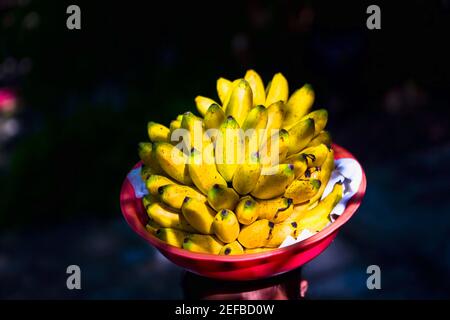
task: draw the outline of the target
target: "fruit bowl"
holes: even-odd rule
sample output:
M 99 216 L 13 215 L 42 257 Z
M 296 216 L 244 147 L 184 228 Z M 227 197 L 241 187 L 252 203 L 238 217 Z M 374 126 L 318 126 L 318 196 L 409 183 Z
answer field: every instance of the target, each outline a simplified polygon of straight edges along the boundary
M 295 244 L 265 252 L 230 256 L 208 254 L 192 252 L 172 246 L 160 240 L 148 232 L 145 227 L 148 218 L 140 198 L 136 198 L 132 185 L 126 177 L 121 189 L 120 198 L 121 209 L 125 219 L 131 228 L 140 236 L 156 248 L 168 259 L 179 266 L 199 275 L 216 279 L 240 281 L 262 279 L 288 272 L 303 265 L 313 259 L 326 249 L 336 236 L 339 230 L 352 216 L 361 204 L 366 188 L 366 179 L 364 171 L 361 166 L 362 176 L 360 187 L 354 196 L 347 202 L 346 209 L 338 219 L 313 236 Z M 352 154 L 338 145 L 334 144 L 332 146 L 335 152 L 335 159 L 348 158 L 356 160 Z M 137 163 L 134 168 L 138 167 L 141 163 Z

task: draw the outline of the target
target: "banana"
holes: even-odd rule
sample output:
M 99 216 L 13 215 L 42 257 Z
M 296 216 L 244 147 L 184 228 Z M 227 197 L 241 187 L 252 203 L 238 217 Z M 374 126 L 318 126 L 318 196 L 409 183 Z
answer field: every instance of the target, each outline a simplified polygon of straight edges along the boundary
M 313 119 L 308 118 L 303 120 L 302 120 L 289 129 L 289 146 L 288 155 L 291 155 L 297 153 L 303 149 L 310 142 L 314 135 L 314 123 L 315 123 Z
M 153 170 L 148 166 L 144 164 L 143 164 L 141 168 L 141 177 L 144 182 L 153 174 L 154 174 Z
M 227 209 L 222 209 L 224 210 L 219 211 L 214 218 L 213 225 L 212 225 L 214 232 L 218 239 L 225 243 L 230 243 L 236 240 L 239 234 L 240 229 L 238 220 L 237 220 L 236 216 L 232 211 Z
M 205 147 L 210 143 L 211 143 L 204 133 L 203 120 L 199 117 L 195 116 L 192 112 L 185 112 L 183 116 L 181 123 L 181 127 L 189 132 L 188 136 L 183 137 L 184 139 L 183 144 L 184 142 L 184 150 L 190 150 L 194 148 L 198 150 L 202 150 Z
M 232 82 L 231 81 L 221 77 L 221 78 L 218 79 L 216 83 L 216 87 L 219 98 L 223 106 L 225 106 L 226 99 L 229 94 L 231 91 L 230 90 L 232 86 Z
M 185 238 L 189 235 L 189 233 L 179 230 L 171 228 L 160 228 L 156 230 L 155 235 L 156 237 L 170 245 L 180 248 L 182 248 L 183 242 Z
M 256 184 L 259 179 L 261 173 L 262 167 L 260 162 L 258 153 L 254 153 L 252 157 L 247 161 L 239 165 L 236 170 L 233 176 L 232 185 L 235 190 L 241 195 L 245 195 L 250 193 L 255 188 Z
M 244 152 L 244 144 L 243 137 L 239 129 L 239 125 L 235 119 L 229 115 L 220 127 L 219 132 L 220 134 L 216 137 L 215 152 L 216 165 L 219 172 L 227 182 L 231 182 L 235 171 L 239 164 L 243 162 Z
M 244 123 L 243 121 L 242 129 L 245 131 L 252 129 L 253 129 L 257 132 L 266 128 L 268 120 L 268 112 L 267 108 L 262 105 L 257 105 L 250 110 L 246 117 Z
M 318 135 L 311 140 L 307 146 L 308 147 L 312 147 L 317 146 L 321 144 L 325 144 L 328 148 L 331 148 L 332 141 L 330 133 L 327 131 L 322 130 Z
M 158 202 L 158 199 L 154 196 L 150 194 L 148 194 L 143 197 L 142 198 L 142 203 L 145 209 L 147 209 L 149 205 L 155 202 Z
M 301 217 L 298 222 L 298 229 L 300 230 L 307 229 L 311 231 L 321 231 L 330 221 L 329 216 L 332 210 L 339 202 L 342 198 L 343 192 L 343 187 L 342 183 L 336 183 L 333 188 L 330 194 L 322 200 L 321 200 L 317 206 L 310 210 L 305 211 Z
M 253 223 L 258 217 L 258 210 L 257 203 L 253 198 L 249 196 L 244 196 L 246 197 L 242 197 L 236 207 L 235 212 L 239 222 L 244 225 L 249 225 Z
M 206 148 L 201 152 L 194 149 L 191 151 L 190 158 L 188 165 L 190 177 L 195 185 L 202 193 L 206 195 L 211 188 L 215 185 L 227 186 L 227 183 L 220 173 L 218 171 L 215 162 L 213 148 Z
M 268 118 L 266 128 L 264 135 L 262 139 L 262 143 L 266 143 L 264 142 L 280 129 L 284 118 L 284 105 L 282 101 L 279 101 L 272 104 L 267 107 Z M 273 131 L 276 130 L 275 132 Z
M 162 227 L 167 228 L 172 228 L 189 232 L 196 232 L 186 219 L 176 211 L 159 202 L 154 202 L 149 205 L 146 209 L 149 218 L 154 221 Z
M 299 121 L 304 116 L 308 113 L 312 106 L 315 98 L 314 92 L 312 88 L 309 84 L 305 84 L 303 87 L 295 91 L 291 96 L 287 102 L 285 106 L 285 116 L 282 127 L 288 129 Z
M 328 119 L 328 113 L 326 109 L 320 109 L 309 113 L 309 114 L 305 115 L 301 120 L 311 119 L 315 121 L 314 122 L 315 130 L 314 137 L 318 135 L 325 127 L 327 123 Z
M 172 178 L 185 185 L 191 185 L 192 181 L 189 175 L 187 163 L 188 159 L 186 155 L 181 151 L 177 148 L 171 144 L 164 142 L 155 143 L 155 152 L 156 158 L 161 168 Z
M 235 241 L 224 245 L 219 253 L 219 255 L 236 255 L 243 254 L 244 252 L 244 250 L 240 243 L 237 241 Z
M 170 122 L 169 131 L 170 129 L 170 135 L 172 135 L 173 131 L 175 131 L 177 129 L 181 128 L 181 120 L 179 120 L 175 119 Z
M 319 144 L 321 145 L 310 147 L 308 147 L 302 150 L 301 153 L 305 159 L 306 163 L 307 163 L 308 167 L 320 167 L 324 162 L 329 152 L 329 148 L 324 144 Z
M 328 153 L 327 157 L 321 168 L 320 173 L 320 177 L 321 185 L 318 191 L 310 200 L 311 204 L 315 202 L 320 199 L 331 176 L 332 172 L 334 169 L 334 151 L 330 150 Z
M 288 83 L 285 77 L 280 73 L 275 74 L 267 88 L 266 98 L 265 105 L 269 106 L 273 103 L 280 101 L 286 102 L 288 100 L 289 92 Z
M 315 179 L 320 180 L 321 178 L 321 167 L 311 167 L 307 169 L 306 170 L 303 176 L 300 177 L 299 180 L 311 179 Z
M 195 234 L 190 234 L 185 237 L 182 245 L 183 249 L 185 249 L 194 252 L 202 253 L 219 254 L 224 244 L 219 240 L 214 237 L 209 235 Z
M 181 209 L 183 215 L 190 225 L 196 229 L 199 232 L 203 234 L 213 234 L 212 225 L 214 220 L 215 212 L 208 205 L 203 202 L 193 198 L 185 197 Z
M 261 162 L 264 167 L 273 166 L 283 162 L 286 158 L 288 152 L 289 144 L 289 134 L 287 130 L 281 129 L 273 134 L 263 145 L 259 153 L 261 158 Z
M 158 192 L 160 196 L 161 201 L 165 204 L 175 209 L 181 209 L 182 203 L 183 205 L 183 200 L 187 197 L 193 198 L 206 203 L 207 201 L 206 197 L 198 191 L 190 187 L 182 185 L 174 184 L 168 184 L 158 188 Z
M 307 163 L 304 156 L 302 154 L 298 153 L 290 156 L 286 158 L 285 162 L 294 166 L 294 174 L 296 179 L 304 175 L 304 174 L 307 169 Z
M 154 148 L 153 144 L 149 142 L 142 142 L 138 144 L 138 153 L 140 158 L 146 167 L 147 166 L 154 173 L 161 173 L 163 172 L 156 159 Z
M 175 181 L 171 179 L 161 175 L 158 175 L 154 174 L 149 177 L 146 182 L 146 187 L 150 194 L 154 196 L 159 196 L 159 194 L 158 189 L 162 186 L 175 183 Z
M 248 70 L 245 75 L 244 78 L 249 84 L 252 90 L 253 96 L 253 103 L 255 106 L 258 105 L 264 105 L 266 99 L 265 94 L 265 90 L 263 82 L 261 78 L 257 72 L 253 70 Z
M 170 140 L 170 129 L 165 126 L 161 124 L 150 121 L 147 125 L 148 136 L 149 136 L 151 142 L 169 142 Z
M 233 87 L 230 97 L 225 109 L 226 116 L 232 116 L 241 127 L 246 119 L 248 113 L 253 106 L 253 97 L 251 88 L 249 84 L 245 79 L 241 79 L 236 86 Z
M 255 187 L 251 193 L 251 195 L 259 199 L 270 199 L 282 195 L 295 178 L 294 171 L 294 166 L 291 164 L 280 164 L 275 166 L 263 169 L 260 177 L 257 182 Z
M 244 253 L 246 254 L 250 254 L 266 252 L 274 250 L 273 248 L 262 247 L 262 248 L 245 249 L 244 248 Z
M 309 200 L 318 192 L 321 185 L 321 181 L 316 179 L 307 179 L 305 180 L 295 180 L 291 183 L 284 194 L 285 197 L 291 198 L 294 204 L 298 204 Z
M 157 230 L 161 228 L 161 226 L 154 221 L 149 219 L 145 227 L 147 231 L 151 234 L 155 235 L 157 231 Z
M 213 104 L 218 104 L 214 100 L 207 97 L 201 96 L 200 95 L 195 98 L 195 102 L 198 112 L 202 115 L 200 116 L 204 117 L 209 107 Z
M 274 198 L 276 199 L 265 200 L 261 200 L 257 201 L 257 205 L 258 217 L 260 219 L 266 219 L 270 221 L 275 223 L 279 223 L 287 219 L 293 212 L 294 207 L 292 199 L 285 197 Z
M 266 219 L 260 219 L 247 226 L 244 226 L 239 234 L 238 239 L 242 246 L 248 249 L 263 247 L 267 244 L 271 236 L 271 233 L 275 223 L 269 221 Z
M 281 223 L 275 224 L 271 234 L 271 236 L 269 240 L 266 244 L 265 246 L 274 248 L 279 247 L 284 240 L 289 236 L 293 236 L 296 237 L 297 231 L 297 224 L 296 222 L 292 222 L 288 223 L 285 222 Z
M 216 184 L 208 191 L 207 196 L 207 200 L 211 207 L 218 212 L 219 211 L 225 209 L 234 210 L 239 200 L 239 195 L 232 189 L 220 184 Z
M 218 129 L 225 119 L 225 114 L 222 108 L 217 104 L 212 104 L 207 111 L 204 117 L 203 124 L 204 122 L 205 129 Z

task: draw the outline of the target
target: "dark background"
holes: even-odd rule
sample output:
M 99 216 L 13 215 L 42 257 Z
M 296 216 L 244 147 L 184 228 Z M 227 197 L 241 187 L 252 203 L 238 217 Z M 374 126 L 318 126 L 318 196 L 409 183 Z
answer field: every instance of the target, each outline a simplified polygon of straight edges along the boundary
M 190 289 L 216 287 L 215 283 L 197 279 L 175 267 L 142 241 L 126 226 L 119 209 L 119 190 L 127 172 L 137 160 L 137 142 L 147 140 L 146 123 L 151 120 L 166 124 L 178 114 L 187 110 L 195 110 L 194 97 L 199 94 L 217 99 L 214 82 L 221 76 L 230 79 L 241 78 L 249 67 L 258 70 L 266 84 L 275 72 L 282 72 L 289 81 L 291 92 L 306 82 L 313 84 L 316 94 L 315 106 L 329 109 L 329 128 L 335 142 L 350 150 L 362 163 L 368 179 L 368 190 L 362 206 L 326 252 L 301 270 L 301 278 L 308 280 L 308 298 L 450 298 L 450 240 L 450 58 L 449 46 L 450 2 L 446 0 L 397 2 L 393 4 L 373 2 L 381 7 L 381 30 L 367 30 L 366 25 L 368 3 L 272 1 L 222 2 L 206 4 L 168 1 L 147 7 L 139 2 L 7 0 L 0 3 L 0 298 L 178 298 L 202 295 Z M 83 290 L 75 292 L 65 289 L 66 266 L 77 263 L 82 268 Z M 382 290 L 369 291 L 366 287 L 366 267 L 372 264 L 380 265 L 382 273 Z M 82 29 L 69 31 L 66 26 L 68 4 L 80 5 Z M 274 280 L 275 285 L 299 280 L 295 277 Z M 273 286 L 264 282 L 255 285 Z

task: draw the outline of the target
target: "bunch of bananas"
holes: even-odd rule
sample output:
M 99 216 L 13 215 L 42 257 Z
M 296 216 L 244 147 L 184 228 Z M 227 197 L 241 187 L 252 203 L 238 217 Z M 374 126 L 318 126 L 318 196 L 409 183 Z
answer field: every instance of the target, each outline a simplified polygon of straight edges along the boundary
M 171 245 L 195 252 L 229 255 L 259 252 L 279 247 L 287 236 L 297 237 L 302 230 L 319 231 L 329 223 L 329 214 L 342 197 L 342 184 L 336 184 L 329 195 L 320 200 L 334 167 L 334 158 L 330 134 L 324 130 L 329 114 L 323 109 L 311 111 L 315 95 L 310 85 L 306 84 L 289 96 L 288 82 L 281 73 L 276 73 L 265 89 L 262 78 L 253 70 L 248 70 L 243 78 L 232 81 L 222 78 L 217 79 L 217 90 L 220 103 L 204 96 L 196 96 L 195 101 L 200 117 L 188 111 L 172 121 L 169 127 L 150 121 L 147 126 L 150 142 L 139 143 L 139 156 L 143 163 L 141 173 L 149 194 L 142 199 L 149 218 L 146 228 L 152 234 Z M 245 135 L 237 134 L 244 131 Z

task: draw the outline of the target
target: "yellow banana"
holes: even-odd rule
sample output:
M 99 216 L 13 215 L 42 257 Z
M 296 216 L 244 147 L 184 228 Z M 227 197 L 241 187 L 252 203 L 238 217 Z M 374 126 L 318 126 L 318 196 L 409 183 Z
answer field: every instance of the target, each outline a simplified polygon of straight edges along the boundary
M 158 201 L 158 199 L 154 196 L 150 194 L 146 194 L 142 199 L 142 203 L 145 209 L 147 209 L 149 205 L 153 203 Z
M 273 166 L 283 162 L 286 158 L 288 152 L 289 144 L 289 134 L 287 130 L 282 129 L 273 134 L 263 145 L 259 153 L 261 158 L 261 162 L 264 167 Z
M 209 235 L 195 234 L 190 234 L 185 237 L 183 243 L 182 248 L 194 252 L 202 253 L 219 254 L 224 244 L 221 241 L 214 237 Z
M 236 240 L 239 234 L 240 229 L 238 220 L 235 215 L 232 211 L 227 209 L 223 209 L 217 213 L 214 219 L 213 226 L 213 230 L 218 239 L 225 243 L 230 243 Z
M 309 118 L 302 120 L 289 129 L 289 148 L 288 155 L 297 153 L 303 149 L 310 142 L 314 135 L 314 120 Z
M 184 150 L 190 150 L 194 148 L 198 150 L 201 150 L 208 145 L 210 141 L 204 133 L 203 120 L 199 117 L 190 112 L 186 112 L 183 116 L 181 123 L 181 127 L 189 132 L 188 136 L 184 138 Z
M 278 101 L 283 101 L 284 103 L 288 100 L 289 92 L 288 83 L 286 79 L 281 73 L 276 73 L 278 74 L 275 74 L 267 88 L 266 100 L 265 105 L 268 106 Z
M 146 186 L 151 195 L 156 196 L 154 197 L 159 196 L 159 194 L 158 189 L 162 186 L 175 183 L 175 181 L 171 179 L 161 175 L 158 175 L 154 174 L 149 177 L 146 182 Z
M 266 143 L 264 142 L 280 129 L 284 118 L 284 106 L 283 102 L 279 101 L 272 104 L 267 107 L 268 118 L 266 128 L 264 135 L 262 139 L 262 143 Z
M 308 147 L 302 150 L 301 153 L 305 159 L 306 163 L 307 163 L 308 167 L 320 167 L 324 162 L 329 152 L 329 148 L 324 144 L 321 144 L 316 146 L 310 147 Z
M 246 117 L 244 123 L 243 121 L 242 129 L 245 131 L 252 129 L 253 129 L 257 132 L 266 128 L 268 120 L 268 112 L 267 108 L 262 105 L 257 105 L 250 110 Z
M 321 185 L 321 181 L 316 179 L 307 179 L 305 180 L 294 180 L 289 186 L 286 190 L 284 196 L 292 199 L 293 203 L 298 204 L 309 200 L 318 192 Z
M 244 248 L 244 253 L 246 254 L 250 254 L 266 252 L 274 250 L 273 248 L 262 247 L 262 248 L 245 249 Z
M 298 225 L 299 230 L 307 229 L 311 231 L 321 231 L 330 221 L 329 216 L 332 210 L 339 202 L 342 198 L 343 191 L 343 187 L 342 183 L 336 183 L 333 188 L 333 189 L 329 195 L 319 202 L 319 204 L 311 210 L 305 211 L 299 220 Z
M 154 202 L 149 205 L 146 209 L 148 215 L 150 219 L 154 221 L 162 227 L 167 228 L 173 228 L 189 232 L 196 232 L 186 219 L 176 211 L 174 209 L 170 208 L 163 204 L 158 202 Z
M 203 234 L 213 234 L 212 224 L 216 213 L 209 206 L 203 202 L 193 198 L 185 197 L 181 209 L 183 215 L 190 225 L 194 228 L 199 232 Z
M 205 196 L 198 191 L 190 187 L 182 185 L 174 184 L 168 184 L 158 188 L 158 192 L 160 196 L 161 201 L 165 204 L 175 209 L 181 209 L 182 203 L 183 205 L 183 200 L 187 197 L 193 198 L 206 203 L 207 200 Z
M 293 212 L 294 205 L 293 204 L 293 200 L 289 198 L 285 197 L 274 198 L 276 199 L 265 200 L 261 200 L 257 201 L 257 205 L 258 217 L 260 219 L 266 219 L 270 221 L 275 223 L 279 223 L 287 219 Z
M 154 235 L 155 235 L 158 229 L 162 227 L 154 221 L 149 219 L 145 227 L 148 232 Z
M 218 171 L 215 163 L 214 154 L 212 147 L 212 145 L 210 145 L 201 152 L 195 149 L 191 150 L 190 159 L 188 165 L 190 177 L 195 185 L 202 193 L 206 195 L 211 188 L 215 185 L 220 185 L 227 186 L 227 183 L 220 173 Z
M 224 78 L 219 78 L 217 81 L 216 86 L 217 92 L 220 100 L 223 106 L 225 106 L 225 104 L 227 96 L 229 96 L 230 90 L 232 86 L 232 82 L 231 81 Z
M 260 162 L 258 153 L 254 153 L 250 159 L 243 163 L 238 166 L 233 176 L 232 183 L 234 189 L 241 195 L 245 195 L 251 192 L 255 188 L 256 184 L 259 179 L 261 173 L 262 167 Z
M 328 148 L 331 148 L 332 141 L 330 133 L 327 131 L 322 130 L 318 135 L 311 140 L 307 146 L 308 147 L 312 147 L 317 146 L 321 144 L 325 144 Z
M 294 166 L 291 164 L 280 164 L 275 166 L 263 169 L 260 177 L 257 182 L 255 187 L 251 193 L 255 197 L 261 199 L 270 199 L 282 195 L 295 178 L 294 171 Z
M 183 184 L 188 185 L 192 184 L 192 181 L 189 175 L 187 163 L 187 156 L 180 150 L 171 144 L 164 142 L 158 142 L 160 143 L 155 143 L 156 147 L 155 148 L 156 158 L 161 168 L 171 177 L 179 182 Z
M 195 99 L 195 103 L 198 111 L 202 117 L 204 117 L 209 107 L 213 104 L 218 104 L 214 100 L 207 97 L 201 96 L 197 96 Z
M 140 158 L 144 164 L 149 169 L 154 173 L 159 174 L 157 173 L 162 173 L 162 170 L 157 161 L 153 144 L 149 142 L 141 142 L 138 146 L 138 153 Z
M 297 231 L 297 224 L 296 222 L 292 222 L 288 223 L 285 222 L 281 223 L 275 224 L 271 234 L 271 236 L 269 240 L 266 244 L 265 246 L 274 248 L 279 247 L 284 240 L 289 236 L 293 236 L 296 237 Z
M 225 209 L 234 210 L 239 199 L 239 195 L 232 189 L 220 184 L 216 184 L 208 191 L 207 196 L 207 200 L 211 207 L 218 212 L 219 211 Z
M 228 116 L 222 124 L 219 130 L 220 134 L 216 138 L 215 153 L 216 165 L 219 172 L 227 182 L 231 182 L 235 171 L 240 163 L 244 162 L 244 141 L 238 124 L 232 116 Z
M 315 202 L 320 199 L 331 176 L 332 172 L 334 169 L 334 150 L 329 150 L 328 154 L 326 159 L 321 167 L 320 173 L 320 177 L 321 185 L 318 191 L 310 200 L 311 204 Z
M 165 126 L 161 124 L 150 121 L 147 125 L 148 136 L 149 136 L 151 142 L 169 142 L 170 140 L 170 129 Z
M 272 230 L 274 226 L 274 223 L 269 221 L 266 219 L 260 219 L 247 226 L 244 226 L 239 234 L 238 239 L 242 246 L 249 249 L 263 247 L 267 244 L 270 238 Z
M 237 241 L 235 241 L 224 245 L 219 253 L 219 255 L 236 255 L 243 254 L 244 252 L 244 250 L 240 243 Z
M 307 168 L 303 175 L 299 178 L 299 180 L 312 179 L 320 180 L 321 178 L 321 167 L 310 167 L 308 168 Z
M 283 128 L 288 129 L 299 121 L 301 120 L 301 118 L 307 114 L 311 108 L 313 104 L 315 96 L 314 92 L 312 88 L 309 84 L 305 84 L 303 87 L 295 91 L 291 96 L 287 102 L 285 106 L 285 117 L 283 123 Z
M 309 114 L 305 115 L 301 120 L 309 119 L 313 119 L 314 121 L 315 130 L 314 137 L 318 135 L 325 127 L 327 123 L 328 119 L 328 113 L 326 109 L 320 109 L 309 113 Z
M 242 197 L 236 207 L 235 212 L 239 222 L 244 225 L 249 225 L 253 223 L 258 217 L 258 212 L 257 203 L 253 198 L 249 196 L 244 196 L 246 197 Z
M 249 84 L 252 90 L 253 96 L 253 103 L 255 106 L 258 105 L 264 105 L 266 99 L 265 94 L 265 90 L 263 82 L 261 78 L 257 72 L 253 70 L 248 70 L 245 75 L 244 78 Z
M 304 175 L 304 174 L 307 169 L 307 163 L 305 158 L 302 154 L 298 153 L 291 155 L 286 158 L 285 162 L 293 165 L 294 167 L 294 174 L 296 179 Z
M 217 104 L 212 104 L 209 108 L 204 117 L 203 123 L 204 122 L 205 129 L 218 129 L 225 119 L 225 114 L 222 108 Z
M 157 229 L 155 234 L 157 238 L 169 244 L 170 245 L 180 248 L 182 248 L 183 242 L 185 238 L 189 235 L 189 233 L 179 230 L 171 228 L 161 228 Z
M 241 127 L 246 119 L 248 113 L 253 106 L 253 98 L 251 88 L 247 81 L 241 79 L 238 83 L 232 90 L 231 95 L 225 109 L 226 109 L 226 116 L 232 116 Z

